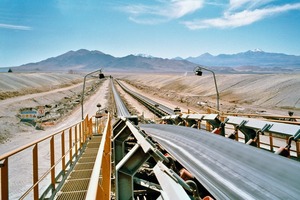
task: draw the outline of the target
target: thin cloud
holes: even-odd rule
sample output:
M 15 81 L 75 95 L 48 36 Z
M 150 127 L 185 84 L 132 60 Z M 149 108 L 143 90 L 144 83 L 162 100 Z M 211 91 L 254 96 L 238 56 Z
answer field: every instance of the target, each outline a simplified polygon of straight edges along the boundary
M 24 31 L 32 30 L 32 28 L 27 26 L 16 25 L 8 24 L 0 24 L 0 28 L 6 29 L 21 30 L 26 30 Z
M 229 10 L 233 11 L 231 10 L 245 9 L 243 10 L 248 9 L 246 10 L 258 8 L 260 6 L 264 5 L 273 1 L 275 0 L 230 0 L 229 5 Z
M 121 10 L 130 14 L 130 15 L 129 19 L 137 23 L 151 24 L 155 24 L 171 20 L 180 18 L 188 14 L 192 13 L 201 8 L 202 8 L 204 0 L 166 0 L 164 1 L 155 1 L 158 2 L 154 5 L 146 5 L 142 4 L 138 5 L 131 5 L 122 7 Z
M 278 14 L 286 12 L 292 10 L 299 10 L 300 8 L 300 3 L 296 3 L 298 4 L 288 4 L 281 6 L 268 7 L 266 8 L 251 10 L 245 10 L 238 12 L 225 12 L 222 18 L 217 18 L 201 20 L 197 20 L 185 22 L 182 24 L 185 24 L 188 28 L 193 30 L 197 29 L 212 28 L 212 27 L 219 28 L 234 28 L 252 24 L 253 23 L 268 17 Z M 240 6 L 242 5 L 241 3 Z

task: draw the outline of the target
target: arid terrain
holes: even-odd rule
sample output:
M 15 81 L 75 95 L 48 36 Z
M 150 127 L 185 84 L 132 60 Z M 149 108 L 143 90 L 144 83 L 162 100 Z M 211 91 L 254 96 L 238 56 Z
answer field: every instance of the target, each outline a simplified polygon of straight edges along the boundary
M 52 126 L 71 114 L 75 109 L 79 109 L 81 100 L 83 76 L 78 74 L 50 73 L 0 73 L 0 96 L 2 100 L 0 100 L 0 152 L 4 151 L 2 148 L 4 143 L 13 141 L 18 136 L 30 137 L 31 133 L 35 137 L 44 132 L 43 130 L 35 130 L 38 129 L 44 129 Z M 21 112 L 25 109 L 37 109 L 42 106 L 44 109 L 45 115 L 39 118 L 35 127 L 30 124 L 21 122 Z M 89 94 L 93 94 L 100 85 L 98 81 L 92 81 L 88 80 L 86 84 L 85 94 L 87 99 Z M 77 121 L 81 120 L 80 116 Z
M 33 127 L 20 122 L 20 111 L 25 108 L 36 108 L 39 106 L 44 106 L 47 113 L 47 117 L 40 119 L 44 124 L 53 125 L 70 114 L 73 109 L 79 109 L 82 87 L 83 76 L 78 74 L 48 73 L 0 73 L 0 105 L 1 109 L 0 114 L 0 140 L 2 144 L 25 132 L 36 131 Z M 296 116 L 300 116 L 300 74 L 235 74 L 231 75 L 225 74 L 218 74 L 216 75 L 220 99 L 220 109 L 224 112 L 245 113 L 274 114 L 287 115 L 287 111 L 293 111 Z M 170 107 L 179 107 L 185 112 L 188 108 L 194 111 L 203 112 L 206 106 L 216 108 L 216 91 L 212 76 L 206 73 L 203 77 L 196 76 L 189 74 L 113 74 L 113 76 L 123 80 L 128 86 L 165 104 Z M 153 116 L 144 108 L 132 102 L 138 115 L 142 115 L 144 112 L 145 117 Z M 87 94 L 97 90 L 98 83 L 88 84 Z M 129 101 L 133 102 L 123 91 L 121 94 Z
M 266 114 L 287 115 L 287 111 L 293 111 L 297 117 L 300 113 L 300 74 L 217 74 L 216 77 L 218 89 L 220 97 L 220 110 L 224 112 Z M 196 111 L 207 106 L 216 108 L 216 90 L 213 78 L 211 74 L 206 74 L 200 77 L 192 74 L 171 75 L 169 74 L 127 74 L 118 77 L 149 95 L 165 99 L 171 102 L 176 102 L 175 105 L 182 107 L 187 107 Z
M 78 122 L 81 120 L 80 99 L 81 99 L 83 75 L 74 74 L 52 73 L 0 73 L 0 155 L 4 154 L 28 143 L 46 136 Z M 300 86 L 300 74 L 296 74 L 234 75 L 217 74 L 217 80 L 220 96 L 220 107 L 222 112 L 251 113 L 276 114 L 286 115 L 288 110 L 294 111 L 295 115 L 299 116 L 300 112 L 299 92 Z M 203 113 L 206 107 L 216 107 L 216 92 L 212 77 L 208 75 L 197 77 L 192 75 L 158 74 L 113 74 L 113 77 L 118 78 L 128 87 L 169 107 L 180 107 L 184 112 L 188 109 Z M 103 107 L 108 107 L 109 85 L 109 79 L 91 79 L 87 81 L 85 96 L 84 114 L 93 115 L 97 110 L 96 106 L 99 102 Z M 10 178 L 10 184 L 14 191 L 11 195 L 13 199 L 23 192 L 25 187 L 31 187 L 23 182 L 31 177 L 19 173 L 32 165 L 29 158 L 18 155 L 10 159 L 12 168 L 11 174 L 15 175 Z M 35 108 L 44 105 L 46 113 L 45 117 L 40 118 L 42 126 L 38 128 L 26 123 L 21 122 L 20 113 L 23 108 Z M 117 86 L 123 98 L 130 107 L 132 114 L 139 115 L 151 120 L 155 118 L 154 114 L 150 113 L 145 107 L 140 105 L 132 98 Z M 48 159 L 48 150 L 46 146 L 38 151 L 42 152 L 41 167 L 47 169 L 47 162 L 42 162 Z M 41 188 L 48 186 L 40 184 Z

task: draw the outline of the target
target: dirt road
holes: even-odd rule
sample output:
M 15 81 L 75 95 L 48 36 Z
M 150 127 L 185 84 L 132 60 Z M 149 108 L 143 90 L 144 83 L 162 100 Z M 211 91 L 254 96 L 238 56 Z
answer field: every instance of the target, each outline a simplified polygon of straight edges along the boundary
M 47 128 L 43 131 L 39 130 L 30 130 L 26 132 L 22 132 L 15 134 L 10 140 L 5 143 L 0 145 L 0 153 L 1 155 L 5 153 L 16 149 L 17 148 L 44 137 L 62 130 L 72 125 L 81 121 L 81 106 L 78 106 L 75 110 L 54 126 Z M 30 156 L 25 156 L 31 154 L 29 149 L 10 158 L 9 159 L 10 170 L 9 173 L 9 180 L 10 192 L 10 199 L 18 199 L 25 191 L 27 189 L 30 187 L 32 177 L 31 173 L 32 167 L 32 161 Z M 99 89 L 95 93 L 95 94 L 85 99 L 83 108 L 84 116 L 88 115 L 93 116 L 97 110 L 96 104 L 100 103 L 104 109 L 107 105 L 107 95 L 109 87 L 109 81 L 105 80 Z M 42 142 L 39 146 L 38 150 L 39 152 L 39 171 L 42 175 L 49 167 L 49 143 Z M 35 97 L 42 96 L 46 94 L 51 95 L 57 94 L 57 92 L 61 92 L 69 90 L 74 87 L 70 87 L 41 94 L 34 95 Z M 47 188 L 49 184 L 49 180 L 46 179 L 45 183 L 41 182 L 39 186 L 41 191 L 43 191 Z M 26 99 L 25 95 L 24 97 L 20 98 L 22 103 Z M 20 101 L 14 100 L 14 104 Z M 56 148 L 60 148 L 58 143 Z M 7 103 L 6 106 L 11 104 Z
M 16 148 L 42 137 L 55 132 L 78 122 L 81 120 L 81 106 L 78 105 L 71 113 L 58 123 L 54 126 L 49 127 L 44 130 L 35 130 L 31 127 L 28 126 L 21 123 L 19 118 L 16 117 L 16 115 L 19 111 L 19 109 L 25 105 L 27 107 L 39 105 L 44 105 L 65 97 L 72 94 L 77 91 L 82 91 L 82 84 L 78 84 L 73 86 L 62 88 L 47 92 L 22 96 L 0 101 L 0 116 L 1 134 L 9 133 L 9 139 L 4 143 L 0 145 L 0 154 L 11 151 Z M 104 107 L 107 105 L 106 96 L 108 89 L 109 84 L 107 79 L 94 95 L 88 98 L 85 98 L 84 105 L 84 114 L 94 115 L 97 110 L 96 104 L 99 103 Z

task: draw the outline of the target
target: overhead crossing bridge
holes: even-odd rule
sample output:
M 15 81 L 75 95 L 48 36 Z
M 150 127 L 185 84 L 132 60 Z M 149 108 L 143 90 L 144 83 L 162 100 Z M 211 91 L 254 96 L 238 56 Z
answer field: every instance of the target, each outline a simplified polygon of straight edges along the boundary
M 137 125 L 137 117 L 131 115 L 119 95 L 111 79 L 111 86 L 115 102 L 117 117 L 111 126 L 111 114 L 99 113 L 91 118 L 87 116 L 84 120 L 73 126 L 9 153 L 1 156 L 1 199 L 13 199 L 14 193 L 9 185 L 10 169 L 9 161 L 11 157 L 24 151 L 28 153 L 33 162 L 32 169 L 25 173 L 31 173 L 33 185 L 16 199 L 154 199 L 298 199 L 300 195 L 300 163 L 296 161 L 299 157 L 299 143 L 300 131 L 299 126 L 229 116 L 222 120 L 218 114 L 176 114 L 173 110 L 130 90 L 119 82 L 122 88 L 141 102 L 156 114 L 162 116 L 162 124 L 143 124 Z M 50 169 L 41 175 L 38 159 L 39 157 L 38 147 L 43 142 L 49 143 L 50 148 L 49 155 Z M 262 150 L 264 144 L 263 137 L 272 138 L 272 134 L 281 136 L 285 148 L 281 149 L 275 144 L 268 145 L 270 149 Z M 226 134 L 224 126 L 234 126 L 233 133 Z M 295 159 L 283 157 L 281 152 L 287 152 Z M 98 120 L 105 120 L 105 128 L 99 126 Z M 43 181 L 48 181 L 48 187 L 43 187 Z M 235 141 L 241 137 L 243 137 L 242 142 Z

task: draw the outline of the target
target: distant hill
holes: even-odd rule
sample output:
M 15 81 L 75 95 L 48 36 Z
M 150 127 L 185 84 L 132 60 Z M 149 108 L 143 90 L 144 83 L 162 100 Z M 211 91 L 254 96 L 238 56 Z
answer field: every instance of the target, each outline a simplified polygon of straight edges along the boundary
M 187 60 L 194 63 L 203 65 L 207 66 L 224 67 L 247 67 L 251 66 L 252 67 L 275 68 L 289 68 L 291 69 L 300 68 L 300 56 L 288 55 L 281 53 L 271 53 L 265 52 L 259 49 L 256 49 L 245 52 L 234 54 L 222 54 L 215 56 L 208 53 L 203 54 L 197 57 L 190 57 L 185 60 Z
M 131 55 L 123 57 L 115 57 L 97 50 L 91 51 L 85 49 L 81 49 L 76 51 L 70 51 L 61 55 L 38 62 L 25 64 L 11 69 L 14 71 L 28 71 L 43 72 L 72 71 L 76 72 L 85 71 L 90 71 L 102 68 L 106 71 L 142 72 L 191 72 L 198 65 L 209 67 L 217 73 L 271 73 L 286 72 L 290 73 L 295 71 L 300 72 L 300 56 L 288 55 L 281 53 L 269 53 L 258 49 L 251 51 L 234 54 L 222 54 L 215 56 L 208 53 L 203 54 L 197 57 L 189 57 L 185 59 L 178 57 L 171 59 L 165 59 L 143 54 Z M 7 72 L 8 68 L 3 70 Z
M 70 51 L 64 54 L 54 57 L 35 63 L 30 63 L 22 65 L 18 67 L 13 68 L 13 71 L 68 71 L 72 70 L 77 71 L 88 71 L 95 70 L 101 68 L 105 69 L 107 71 L 124 71 L 128 72 L 141 71 L 169 71 L 173 72 L 178 71 L 188 71 L 192 70 L 197 65 L 186 60 L 177 60 L 165 59 L 142 55 L 129 55 L 124 57 L 118 58 L 102 52 L 98 51 L 90 51 L 85 49 L 81 49 L 76 51 Z

